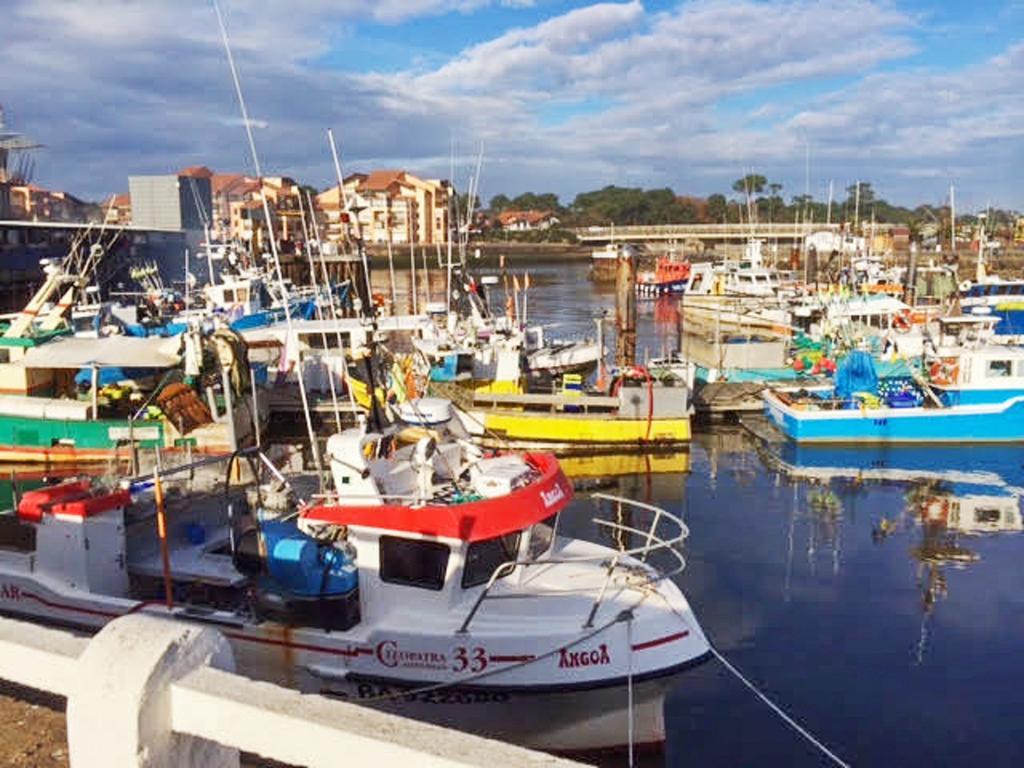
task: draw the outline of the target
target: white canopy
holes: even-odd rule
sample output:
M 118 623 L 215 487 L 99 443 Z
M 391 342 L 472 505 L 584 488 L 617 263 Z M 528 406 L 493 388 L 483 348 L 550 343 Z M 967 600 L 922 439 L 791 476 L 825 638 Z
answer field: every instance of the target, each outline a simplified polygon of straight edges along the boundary
M 119 336 L 98 338 L 84 338 L 70 337 L 60 338 L 29 350 L 22 361 L 27 368 L 68 369 L 120 367 L 133 368 L 168 368 L 180 364 L 181 336 L 140 338 Z

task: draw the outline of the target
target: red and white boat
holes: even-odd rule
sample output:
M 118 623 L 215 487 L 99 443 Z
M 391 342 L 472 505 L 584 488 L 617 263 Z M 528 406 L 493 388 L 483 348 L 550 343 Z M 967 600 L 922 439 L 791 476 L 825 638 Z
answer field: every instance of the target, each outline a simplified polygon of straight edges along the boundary
M 660 257 L 657 262 L 655 272 L 641 272 L 637 275 L 636 288 L 637 293 L 642 296 L 658 296 L 672 294 L 683 293 L 689 280 L 691 269 L 691 264 L 689 260 L 677 261 L 670 257 Z
M 546 454 L 485 455 L 467 442 L 440 435 L 451 416 L 444 401 L 421 401 L 406 408 L 413 425 L 394 435 L 348 429 L 327 442 L 335 491 L 298 506 L 267 497 L 244 515 L 239 494 L 216 494 L 233 500 L 231 522 L 223 509 L 169 488 L 167 513 L 173 605 L 166 606 L 155 510 L 146 489 L 102 489 L 84 480 L 25 493 L 16 516 L 0 516 L 0 613 L 94 631 L 115 617 L 140 611 L 214 625 L 232 640 L 239 669 L 250 675 L 543 749 L 575 751 L 663 741 L 663 698 L 679 673 L 710 658 L 708 643 L 682 592 L 670 578 L 684 567 L 680 546 L 688 531 L 680 519 L 657 507 L 599 494 L 592 499 L 598 513 L 585 516 L 555 458 Z M 595 528 L 604 543 L 585 540 L 583 522 Z

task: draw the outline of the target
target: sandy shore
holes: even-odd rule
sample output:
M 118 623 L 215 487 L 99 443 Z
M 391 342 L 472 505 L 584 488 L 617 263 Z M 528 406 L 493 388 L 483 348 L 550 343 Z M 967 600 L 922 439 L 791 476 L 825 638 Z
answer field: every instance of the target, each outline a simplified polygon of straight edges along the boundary
M 55 768 L 59 766 L 68 766 L 67 743 L 63 699 L 51 696 L 43 696 L 34 692 L 0 683 L 0 766 L 30 766 L 34 768 Z

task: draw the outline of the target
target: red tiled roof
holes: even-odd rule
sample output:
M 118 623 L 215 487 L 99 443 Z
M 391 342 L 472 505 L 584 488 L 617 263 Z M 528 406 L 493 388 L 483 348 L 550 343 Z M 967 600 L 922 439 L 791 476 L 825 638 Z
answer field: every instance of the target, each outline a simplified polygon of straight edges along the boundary
M 213 173 L 207 166 L 190 166 L 179 171 L 178 175 L 180 176 L 211 179 L 214 175 Z
M 393 184 L 403 182 L 405 178 L 405 172 L 400 170 L 379 170 L 377 171 L 372 171 L 366 178 L 362 185 L 366 189 L 371 192 L 384 191 L 388 190 Z
M 507 210 L 502 212 L 498 215 L 498 219 L 504 227 L 512 223 L 523 222 L 532 225 L 545 221 L 553 217 L 552 211 L 544 211 L 530 210 L 526 211 L 512 210 Z
M 211 178 L 211 191 L 214 196 L 223 195 L 241 196 L 259 190 L 261 185 L 257 179 L 239 174 L 214 174 Z

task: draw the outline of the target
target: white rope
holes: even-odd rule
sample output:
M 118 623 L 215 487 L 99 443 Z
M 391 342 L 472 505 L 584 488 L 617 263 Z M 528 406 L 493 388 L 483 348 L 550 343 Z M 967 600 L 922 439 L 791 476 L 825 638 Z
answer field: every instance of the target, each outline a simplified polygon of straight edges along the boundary
M 849 768 L 849 764 L 840 758 L 805 728 L 798 723 L 763 693 L 721 654 L 716 647 L 709 642 L 709 648 L 711 652 L 723 665 L 731 673 L 756 695 L 785 722 L 789 725 L 837 765 L 843 768 Z

